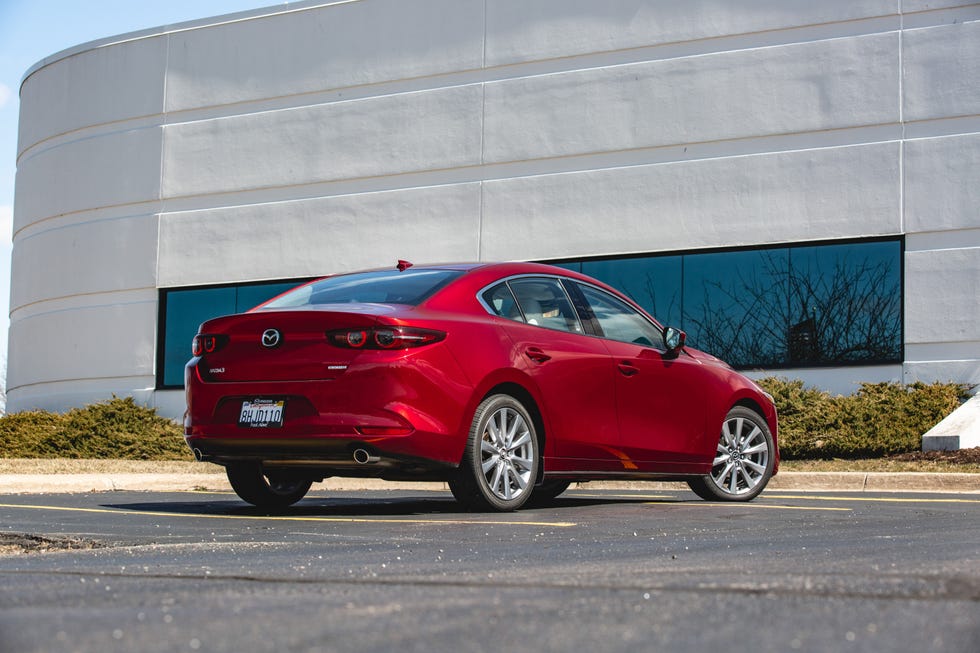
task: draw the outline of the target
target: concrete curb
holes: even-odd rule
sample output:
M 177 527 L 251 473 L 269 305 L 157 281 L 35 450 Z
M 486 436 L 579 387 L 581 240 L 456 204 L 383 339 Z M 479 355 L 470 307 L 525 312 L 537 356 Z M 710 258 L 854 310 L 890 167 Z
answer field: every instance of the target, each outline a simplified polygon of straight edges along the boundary
M 189 491 L 232 492 L 225 476 L 220 473 L 152 474 L 130 473 L 87 473 L 83 474 L 0 474 L 0 494 L 46 494 L 118 491 L 149 491 L 170 492 Z M 852 472 L 782 472 L 772 479 L 766 491 L 841 492 L 903 492 L 980 493 L 980 474 L 960 473 L 882 473 Z M 389 490 L 410 491 L 444 491 L 448 489 L 444 483 L 417 483 L 391 482 L 374 479 L 331 478 L 313 488 L 323 491 Z M 595 481 L 578 485 L 578 489 L 596 489 L 658 491 L 682 489 L 684 484 L 637 481 Z

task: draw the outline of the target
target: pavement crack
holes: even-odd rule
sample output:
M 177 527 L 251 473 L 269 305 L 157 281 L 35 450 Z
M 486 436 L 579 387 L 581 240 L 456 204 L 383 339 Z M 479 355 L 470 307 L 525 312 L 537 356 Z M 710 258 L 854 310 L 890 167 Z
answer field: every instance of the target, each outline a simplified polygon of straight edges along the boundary
M 633 582 L 599 582 L 591 583 L 491 578 L 439 578 L 408 576 L 370 577 L 325 577 L 307 578 L 245 574 L 199 573 L 192 574 L 170 573 L 111 572 L 92 570 L 0 570 L 0 575 L 47 575 L 67 577 L 92 577 L 141 580 L 228 582 L 304 586 L 415 587 L 512 590 L 549 590 L 561 592 L 609 592 L 724 594 L 750 595 L 776 598 L 796 597 L 891 601 L 980 602 L 980 578 L 971 578 L 921 575 L 854 578 L 855 583 L 872 581 L 873 589 L 861 590 L 846 586 L 836 586 L 833 576 L 826 578 L 813 576 L 777 578 L 756 585 L 740 582 L 669 582 L 655 583 Z
M 72 537 L 45 536 L 26 533 L 0 533 L 0 555 L 24 553 L 34 553 L 69 550 L 86 550 L 106 547 L 106 545 L 98 541 Z

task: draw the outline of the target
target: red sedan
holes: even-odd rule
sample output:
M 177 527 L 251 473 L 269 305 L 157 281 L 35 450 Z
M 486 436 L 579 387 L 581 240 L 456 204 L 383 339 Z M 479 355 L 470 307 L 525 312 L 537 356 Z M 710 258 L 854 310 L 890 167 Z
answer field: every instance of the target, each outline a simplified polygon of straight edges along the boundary
M 623 294 L 588 276 L 541 264 L 520 263 L 414 266 L 401 261 L 398 268 L 332 276 L 298 287 L 246 313 L 213 319 L 202 324 L 185 371 L 187 407 L 184 436 L 198 459 L 223 465 L 236 494 L 249 503 L 268 508 L 285 507 L 301 499 L 313 483 L 334 476 L 447 482 L 457 500 L 470 508 L 506 511 L 553 499 L 575 481 L 606 479 L 683 480 L 704 499 L 744 501 L 758 496 L 778 467 L 776 412 L 771 397 L 719 359 L 686 346 L 684 332 L 663 326 Z

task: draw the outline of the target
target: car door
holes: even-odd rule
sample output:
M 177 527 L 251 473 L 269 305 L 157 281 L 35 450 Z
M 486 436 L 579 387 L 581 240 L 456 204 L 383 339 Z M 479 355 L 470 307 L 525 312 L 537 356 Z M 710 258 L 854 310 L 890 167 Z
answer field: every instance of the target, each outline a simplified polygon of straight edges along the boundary
M 555 277 L 518 277 L 482 292 L 482 301 L 493 313 L 510 319 L 502 321 L 502 326 L 513 342 L 517 357 L 534 383 L 543 402 L 541 408 L 547 421 L 546 449 L 550 455 L 548 466 L 550 471 L 592 469 L 619 470 L 616 453 L 619 430 L 615 415 L 615 382 L 608 352 L 600 339 L 585 334 L 582 323 L 564 288 Z
M 668 354 L 661 329 L 633 307 L 604 290 L 577 282 L 577 287 L 583 295 L 602 331 L 602 340 L 608 351 L 614 373 L 620 449 L 643 471 L 684 471 L 691 462 L 704 462 L 704 436 L 705 414 L 704 395 L 699 390 L 699 380 L 703 375 L 700 362 L 684 353 Z

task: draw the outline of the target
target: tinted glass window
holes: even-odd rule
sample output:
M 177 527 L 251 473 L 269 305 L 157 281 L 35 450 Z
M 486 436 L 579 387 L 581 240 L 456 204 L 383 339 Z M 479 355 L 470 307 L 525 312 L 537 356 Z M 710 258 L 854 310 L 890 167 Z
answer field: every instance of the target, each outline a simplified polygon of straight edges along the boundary
M 508 283 L 527 323 L 548 328 L 579 333 L 583 332 L 580 322 L 562 286 L 555 278 L 522 278 L 509 281 Z
M 660 256 L 617 260 L 587 261 L 582 264 L 581 272 L 609 284 L 630 298 L 663 324 L 670 325 L 679 325 L 681 321 L 682 256 Z
M 463 273 L 457 270 L 424 269 L 416 271 L 408 270 L 404 271 L 390 270 L 354 274 L 331 277 L 300 288 L 269 303 L 263 308 L 282 308 L 314 304 L 357 303 L 387 303 L 417 305 L 429 297 L 442 287 Z
M 799 245 L 767 249 L 624 258 L 562 263 L 562 267 L 582 272 L 618 288 L 663 323 L 687 331 L 689 344 L 719 356 L 737 368 L 780 368 L 806 366 L 899 363 L 902 359 L 902 242 L 898 238 L 841 244 Z
M 789 325 L 787 288 L 788 280 L 788 249 L 774 249 L 689 255 L 684 257 L 683 312 L 682 328 L 688 333 L 690 345 L 720 357 L 731 364 L 770 367 L 778 365 L 785 359 L 787 329 Z
M 850 362 L 900 360 L 902 347 L 901 318 L 901 269 L 896 263 L 901 257 L 900 243 L 894 241 L 846 245 L 795 248 L 790 251 L 788 280 L 789 300 L 787 336 L 788 362 L 798 364 L 832 364 Z
M 656 348 L 661 350 L 665 349 L 660 330 L 630 306 L 612 295 L 589 286 L 578 284 L 602 330 L 604 336 L 611 339 Z
M 481 296 L 484 304 L 488 307 L 493 314 L 510 319 L 518 321 L 523 321 L 523 316 L 510 289 L 506 283 L 501 283 L 485 291 Z

